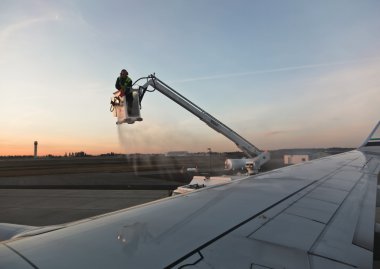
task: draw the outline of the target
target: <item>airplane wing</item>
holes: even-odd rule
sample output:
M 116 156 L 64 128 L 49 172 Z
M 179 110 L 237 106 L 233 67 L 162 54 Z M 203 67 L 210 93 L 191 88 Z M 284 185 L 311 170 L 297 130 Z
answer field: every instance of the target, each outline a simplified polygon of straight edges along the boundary
M 211 187 L 183 195 L 173 197 L 68 224 L 52 231 L 25 233 L 0 244 L 0 268 L 262 268 L 372 268 L 377 184 L 380 167 L 380 122 L 362 146 L 356 150 L 244 178 L 227 184 Z

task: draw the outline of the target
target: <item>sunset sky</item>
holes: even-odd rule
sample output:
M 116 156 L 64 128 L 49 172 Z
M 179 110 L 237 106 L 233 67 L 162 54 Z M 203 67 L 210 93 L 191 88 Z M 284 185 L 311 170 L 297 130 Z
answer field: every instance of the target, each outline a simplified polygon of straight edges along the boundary
M 39 155 L 62 155 L 69 152 L 85 151 L 90 154 L 113 152 L 130 153 L 154 153 L 178 150 L 197 151 L 236 151 L 236 146 L 189 113 L 157 92 L 146 94 L 142 104 L 142 122 L 131 125 L 115 126 L 115 119 L 109 111 L 109 103 L 116 79 L 121 69 L 126 68 L 134 80 L 152 73 L 257 146 L 262 149 L 318 147 L 354 147 L 360 145 L 380 118 L 380 1 L 333 0 L 315 1 L 291 0 L 287 1 L 161 0 L 106 0 L 102 1 L 82 0 L 0 0 L 0 155 L 33 155 L 33 141 L 39 141 Z

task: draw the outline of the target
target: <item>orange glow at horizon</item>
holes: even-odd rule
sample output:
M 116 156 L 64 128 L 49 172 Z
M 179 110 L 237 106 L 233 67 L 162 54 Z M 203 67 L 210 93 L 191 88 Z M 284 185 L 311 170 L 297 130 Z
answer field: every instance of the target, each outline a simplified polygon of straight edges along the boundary
M 6 141 L 9 143 L 0 142 L 0 156 L 30 156 L 34 155 L 34 141 L 38 141 L 38 147 L 37 152 L 38 156 L 54 155 L 55 156 L 63 156 L 70 153 L 77 152 L 84 152 L 91 155 L 95 155 L 104 154 L 112 152 L 117 153 L 124 153 L 122 147 L 117 143 L 107 143 L 106 147 L 105 145 L 95 141 L 86 141 L 89 143 L 80 143 L 80 141 L 75 142 L 71 142 L 66 141 L 62 143 L 57 141 L 32 140 L 28 143 L 24 142 Z
M 210 147 L 215 152 L 240 151 L 236 145 L 221 135 L 216 133 L 212 130 L 208 130 L 204 133 L 198 134 L 186 132 L 180 129 L 170 129 L 169 136 L 167 131 L 161 133 L 159 128 L 149 126 L 152 128 L 139 131 L 121 129 L 118 136 L 111 132 L 105 135 L 88 137 L 82 133 L 66 135 L 58 134 L 50 135 L 32 135 L 24 133 L 16 136 L 4 135 L 0 138 L 0 156 L 34 156 L 34 141 L 38 141 L 38 156 L 52 155 L 57 156 L 78 152 L 84 152 L 90 155 L 97 155 L 110 153 L 131 154 L 137 153 L 148 154 L 157 154 L 172 151 L 205 152 Z M 360 145 L 367 136 L 371 128 L 362 123 L 335 125 L 331 124 L 324 124 L 324 129 L 315 129 L 306 124 L 302 127 L 290 124 L 286 127 L 275 125 L 260 132 L 254 133 L 245 132 L 241 135 L 259 148 L 270 150 L 289 148 L 317 148 L 340 147 L 355 147 Z
M 62 149 L 64 148 L 53 148 L 45 147 L 38 145 L 37 156 L 45 156 L 50 155 L 59 156 L 63 156 L 66 154 L 80 152 L 84 152 L 90 155 L 97 155 L 109 153 L 114 152 L 112 153 L 117 153 L 124 154 L 123 150 L 119 147 L 115 148 L 93 148 L 89 149 L 86 147 L 73 147 Z M 30 156 L 34 155 L 34 146 L 30 146 L 26 147 L 22 147 L 2 148 L 0 151 L 0 156 Z

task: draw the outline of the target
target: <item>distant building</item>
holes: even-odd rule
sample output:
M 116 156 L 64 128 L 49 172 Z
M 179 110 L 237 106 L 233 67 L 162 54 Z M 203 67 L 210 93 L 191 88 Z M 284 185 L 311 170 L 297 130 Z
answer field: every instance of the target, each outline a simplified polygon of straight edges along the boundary
M 318 159 L 321 158 L 326 157 L 332 155 L 327 152 L 319 151 L 321 152 L 318 152 L 310 154 L 310 160 Z
M 309 161 L 309 155 L 285 155 L 283 156 L 284 162 L 284 164 L 296 164 L 304 162 Z
M 166 155 L 167 157 L 176 156 L 188 156 L 189 154 L 189 152 L 187 151 L 169 151 L 171 152 L 167 152 Z

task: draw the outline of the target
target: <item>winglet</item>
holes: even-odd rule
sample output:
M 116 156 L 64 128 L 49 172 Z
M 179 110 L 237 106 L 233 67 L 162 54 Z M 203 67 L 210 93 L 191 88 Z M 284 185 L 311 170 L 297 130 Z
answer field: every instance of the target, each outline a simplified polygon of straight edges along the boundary
M 380 146 L 380 121 L 379 121 L 373 130 L 368 137 L 361 146 L 362 147 L 376 146 Z

